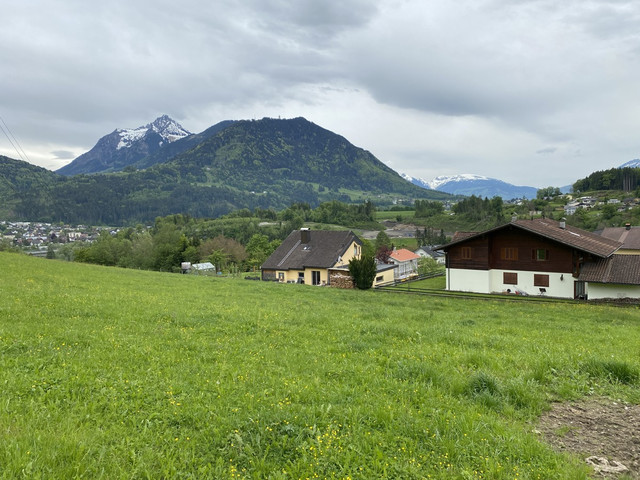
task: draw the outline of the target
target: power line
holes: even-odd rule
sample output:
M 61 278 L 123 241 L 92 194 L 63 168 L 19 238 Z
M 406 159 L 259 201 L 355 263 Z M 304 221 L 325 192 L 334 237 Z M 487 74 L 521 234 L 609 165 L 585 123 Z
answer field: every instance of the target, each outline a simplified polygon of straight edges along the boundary
M 13 134 L 4 120 L 0 115 L 0 128 L 11 144 L 21 160 L 30 162 L 28 155 L 26 153 L 20 144 L 18 140 Z

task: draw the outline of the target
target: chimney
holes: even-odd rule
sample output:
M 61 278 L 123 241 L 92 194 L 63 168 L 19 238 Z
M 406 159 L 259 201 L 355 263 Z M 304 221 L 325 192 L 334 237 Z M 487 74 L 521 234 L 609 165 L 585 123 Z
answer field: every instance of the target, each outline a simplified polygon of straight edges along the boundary
M 625 229 L 628 230 L 630 230 L 631 226 L 631 224 L 630 223 L 626 223 L 625 225 Z
M 310 242 L 310 229 L 308 228 L 302 228 L 300 229 L 301 235 L 301 242 L 302 244 L 306 244 Z
M 511 218 L 511 222 L 514 222 L 518 220 L 518 216 L 517 214 L 513 214 Z
M 559 227 L 562 229 L 566 229 L 566 218 L 562 217 L 559 223 Z

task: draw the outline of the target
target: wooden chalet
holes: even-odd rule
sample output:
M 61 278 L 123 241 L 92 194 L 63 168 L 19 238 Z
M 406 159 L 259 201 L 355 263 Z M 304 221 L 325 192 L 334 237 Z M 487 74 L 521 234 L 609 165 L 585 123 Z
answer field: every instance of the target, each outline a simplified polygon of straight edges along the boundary
M 455 235 L 450 243 L 439 248 L 446 253 L 446 284 L 448 290 L 484 293 L 508 293 L 528 295 L 545 295 L 564 298 L 588 298 L 588 279 L 580 275 L 584 268 L 611 258 L 621 246 L 621 242 L 608 238 L 552 220 L 544 219 L 521 220 L 515 219 L 509 223 L 483 232 L 463 232 Z

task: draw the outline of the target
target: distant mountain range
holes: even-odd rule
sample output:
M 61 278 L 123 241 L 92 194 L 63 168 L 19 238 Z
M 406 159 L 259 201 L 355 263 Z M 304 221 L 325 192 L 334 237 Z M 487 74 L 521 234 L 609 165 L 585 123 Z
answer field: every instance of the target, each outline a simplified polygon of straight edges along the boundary
M 283 209 L 296 202 L 305 202 L 313 206 L 325 201 L 361 202 L 369 199 L 380 205 L 389 205 L 398 200 L 410 202 L 416 199 L 451 199 L 446 193 L 423 189 L 408 182 L 370 153 L 349 143 L 346 139 L 303 118 L 229 121 L 219 123 L 199 134 L 192 134 L 165 115 L 150 124 L 134 129 L 118 129 L 98 141 L 95 147 L 55 173 L 4 156 L 0 165 L 0 218 L 117 225 L 154 221 L 155 217 L 178 213 L 201 217 L 215 217 L 243 208 Z
M 404 179 L 412 183 L 423 188 L 436 190 L 456 195 L 463 195 L 468 196 L 473 195 L 491 198 L 499 196 L 506 200 L 520 198 L 525 198 L 529 199 L 536 198 L 537 189 L 533 187 L 523 186 L 516 186 L 500 180 L 483 176 L 472 174 L 465 174 L 446 176 L 439 176 L 430 181 L 401 174 Z
M 619 166 L 618 168 L 640 168 L 640 159 L 633 159 L 635 160 L 631 160 Z

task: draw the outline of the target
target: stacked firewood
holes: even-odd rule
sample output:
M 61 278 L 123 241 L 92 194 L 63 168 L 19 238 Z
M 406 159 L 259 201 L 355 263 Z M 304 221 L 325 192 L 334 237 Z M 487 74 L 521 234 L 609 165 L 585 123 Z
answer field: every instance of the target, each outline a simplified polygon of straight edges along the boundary
M 329 283 L 331 287 L 337 288 L 350 289 L 354 288 L 353 280 L 350 275 L 337 273 L 332 273 L 330 277 L 330 281 Z

